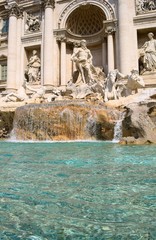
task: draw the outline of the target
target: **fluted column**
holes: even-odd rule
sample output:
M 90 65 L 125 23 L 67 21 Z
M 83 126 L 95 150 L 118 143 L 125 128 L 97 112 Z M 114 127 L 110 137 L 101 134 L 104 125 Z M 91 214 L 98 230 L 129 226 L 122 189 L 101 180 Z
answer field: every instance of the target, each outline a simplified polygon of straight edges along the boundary
M 66 85 L 66 39 L 62 39 L 61 42 L 61 85 L 64 86 Z
M 118 0 L 118 22 L 119 42 L 119 57 L 120 67 L 120 71 L 125 74 L 129 73 L 132 69 L 133 68 L 137 68 L 137 61 L 138 63 L 137 56 L 137 36 L 136 31 L 134 27 L 133 20 L 134 15 L 135 17 L 135 1 L 129 0 Z
M 19 9 L 18 9 L 17 5 L 14 5 L 10 7 L 9 24 L 8 41 L 8 54 L 7 71 L 7 90 L 15 90 L 16 88 L 16 78 L 17 60 L 17 18 L 19 13 Z
M 54 38 L 53 33 L 53 14 L 55 1 L 53 0 L 44 0 L 45 13 L 44 26 L 44 41 L 43 48 L 44 46 L 43 53 L 43 58 L 44 56 L 43 63 L 43 69 L 44 67 L 43 74 L 43 81 L 45 86 L 50 86 L 54 85 L 54 64 L 55 60 L 54 57 L 53 38 Z
M 114 39 L 113 35 L 115 30 L 114 29 L 112 26 L 108 26 L 110 27 L 107 27 L 105 31 L 107 35 L 107 48 L 108 64 L 108 72 L 112 70 L 114 70 L 115 66 L 114 53 Z

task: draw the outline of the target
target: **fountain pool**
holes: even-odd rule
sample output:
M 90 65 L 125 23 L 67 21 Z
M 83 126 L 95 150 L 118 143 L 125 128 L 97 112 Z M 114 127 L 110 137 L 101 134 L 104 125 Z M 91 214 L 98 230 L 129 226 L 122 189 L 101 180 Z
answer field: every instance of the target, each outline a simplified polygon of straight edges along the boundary
M 0 142 L 0 180 L 1 184 L 0 235 L 1 240 L 62 240 L 67 239 L 103 240 L 107 239 L 111 240 L 130 239 L 137 240 L 156 239 L 156 148 L 154 145 L 142 146 L 121 146 L 115 143 L 98 141 L 96 142 L 9 142 Z

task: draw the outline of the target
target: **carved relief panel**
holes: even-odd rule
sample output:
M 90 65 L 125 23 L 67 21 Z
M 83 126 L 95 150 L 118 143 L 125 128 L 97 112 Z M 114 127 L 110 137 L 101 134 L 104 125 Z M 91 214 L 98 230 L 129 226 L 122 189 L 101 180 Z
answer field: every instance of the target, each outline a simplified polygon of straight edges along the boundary
M 26 33 L 30 33 L 37 32 L 41 30 L 41 14 L 38 12 L 34 12 L 36 13 L 26 13 L 25 16 L 25 31 Z
M 138 14 L 142 14 L 156 10 L 156 0 L 136 0 L 136 13 Z

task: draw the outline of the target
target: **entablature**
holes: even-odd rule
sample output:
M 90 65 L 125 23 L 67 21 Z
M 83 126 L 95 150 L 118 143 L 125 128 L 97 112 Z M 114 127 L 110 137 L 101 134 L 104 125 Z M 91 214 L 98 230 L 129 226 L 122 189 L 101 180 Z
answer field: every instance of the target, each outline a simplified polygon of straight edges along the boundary
M 135 26 L 139 26 L 143 27 L 144 24 L 145 26 L 153 24 L 156 25 L 156 12 L 152 12 L 154 13 L 149 13 L 141 15 L 137 15 L 137 16 L 133 18 L 134 24 Z

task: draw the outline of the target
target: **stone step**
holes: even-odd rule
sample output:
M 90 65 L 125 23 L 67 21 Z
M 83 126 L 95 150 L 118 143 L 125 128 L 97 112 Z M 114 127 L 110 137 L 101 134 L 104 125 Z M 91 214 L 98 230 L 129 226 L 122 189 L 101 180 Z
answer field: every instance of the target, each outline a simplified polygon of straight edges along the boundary
M 151 87 L 149 88 L 156 88 L 156 73 L 152 73 L 143 75 L 142 76 L 145 82 L 145 87 L 147 88 Z

